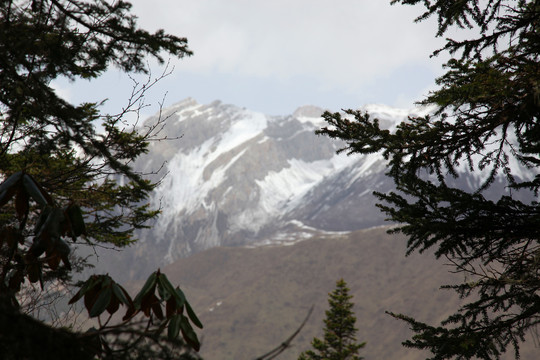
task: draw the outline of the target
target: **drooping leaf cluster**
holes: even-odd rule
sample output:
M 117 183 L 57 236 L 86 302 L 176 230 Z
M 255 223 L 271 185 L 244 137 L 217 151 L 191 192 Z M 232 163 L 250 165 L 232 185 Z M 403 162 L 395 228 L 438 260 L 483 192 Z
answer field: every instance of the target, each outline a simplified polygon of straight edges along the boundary
M 359 350 L 364 347 L 366 343 L 357 343 L 356 338 L 357 329 L 355 328 L 356 318 L 352 309 L 354 305 L 351 301 L 352 297 L 349 293 L 346 282 L 342 278 L 336 282 L 336 289 L 328 295 L 329 310 L 326 311 L 326 317 L 324 321 L 324 339 L 314 338 L 311 343 L 314 350 L 309 350 L 304 352 L 299 356 L 299 360 L 359 360 L 363 358 L 358 356 Z
M 155 272 L 135 300 L 108 275 L 95 275 L 84 283 L 72 302 L 83 298 L 90 317 L 99 318 L 99 328 L 83 333 L 46 325 L 18 306 L 26 301 L 27 289 L 41 288 L 44 293 L 52 289 L 62 297 L 71 297 L 72 277 L 85 262 L 74 253 L 75 246 L 125 246 L 133 241 L 133 230 L 144 227 L 159 213 L 147 203 L 148 194 L 156 186 L 131 168 L 132 161 L 147 151 L 149 141 L 155 139 L 163 123 L 142 130 L 126 122 L 125 115 L 139 111 L 144 93 L 155 83 L 145 65 L 148 55 L 163 63 L 165 55 L 179 57 L 191 55 L 186 39 L 167 34 L 161 30 L 150 33 L 138 27 L 129 3 L 124 1 L 44 0 L 10 0 L 0 2 L 0 156 L 0 306 L 2 310 L 0 343 L 5 359 L 34 357 L 37 350 L 43 357 L 50 350 L 49 358 L 122 358 L 175 357 L 186 352 L 185 340 L 191 348 L 199 350 L 199 342 L 191 324 L 202 326 L 179 288 L 174 288 L 163 274 Z M 102 114 L 98 103 L 72 104 L 58 95 L 51 84 L 55 79 L 92 80 L 112 66 L 126 72 L 145 73 L 149 76 L 147 83 L 135 83 L 132 94 L 126 94 L 128 104 L 116 114 Z M 123 305 L 129 313 L 122 323 L 113 325 L 101 319 L 107 313 L 112 316 Z M 40 349 L 32 350 L 20 336 L 25 333 L 41 333 Z M 15 332 L 22 340 L 7 335 L 9 323 L 19 324 Z M 163 336 L 164 328 L 168 328 L 168 337 Z
M 69 257 L 71 249 L 67 242 L 68 237 L 75 243 L 78 237 L 86 235 L 86 228 L 81 209 L 76 204 L 70 204 L 64 208 L 59 208 L 53 198 L 29 175 L 18 171 L 0 185 L 0 208 L 10 202 L 14 204 L 19 227 L 5 226 L 1 229 L 0 247 L 5 251 L 0 275 L 2 280 L 2 304 L 10 304 L 12 313 L 18 305 L 18 294 L 25 285 L 26 279 L 31 284 L 39 281 L 42 289 L 46 280 L 62 280 L 72 270 Z M 79 347 L 84 354 L 92 354 L 101 358 L 127 358 L 126 355 L 134 353 L 133 346 L 143 338 L 158 337 L 167 326 L 168 341 L 175 342 L 181 332 L 184 340 L 197 352 L 200 348 L 200 342 L 189 320 L 199 328 L 203 326 L 190 305 L 181 289 L 172 285 L 165 275 L 158 270 L 150 276 L 134 300 L 130 296 L 124 288 L 107 275 L 93 275 L 86 281 L 80 284 L 80 290 L 69 300 L 69 305 L 83 299 L 90 318 L 100 317 L 106 311 L 109 315 L 109 319 L 97 329 L 92 330 L 90 337 L 83 337 Z M 31 245 L 26 248 L 24 232 L 33 202 L 40 209 L 38 218 L 35 223 Z M 113 315 L 119 310 L 121 305 L 127 308 L 121 324 L 107 325 Z M 131 324 L 142 313 L 147 319 L 147 325 L 143 332 Z M 23 353 L 7 350 L 7 358 L 24 357 Z M 126 343 L 125 336 L 138 334 L 139 339 L 134 339 L 132 344 Z M 120 344 L 114 336 L 112 343 L 110 332 L 114 335 L 122 334 L 123 340 Z M 63 273 L 54 274 L 63 262 Z M 49 277 L 44 280 L 44 273 Z
M 172 285 L 165 275 L 158 270 L 151 275 L 133 300 L 126 290 L 107 275 L 93 275 L 81 285 L 80 289 L 68 303 L 72 304 L 82 299 L 90 317 L 100 317 L 105 311 L 111 315 L 115 314 L 121 305 L 126 307 L 126 312 L 122 319 L 124 325 L 141 313 L 152 322 L 159 323 L 157 334 L 167 327 L 167 335 L 169 340 L 174 341 L 181 332 L 184 339 L 194 350 L 199 351 L 200 343 L 190 321 L 199 328 L 203 327 L 181 289 Z M 149 328 L 145 332 L 150 333 Z M 101 332 L 106 333 L 108 329 Z M 184 315 L 184 308 L 187 314 Z
M 62 209 L 57 206 L 51 197 L 31 176 L 20 171 L 14 174 L 0 185 L 0 208 L 14 198 L 16 215 L 19 222 L 19 227 L 9 226 L 2 227 L 0 234 L 0 247 L 5 242 L 7 253 L 6 263 L 2 270 L 0 278 L 8 281 L 8 288 L 15 293 L 19 291 L 26 275 L 31 283 L 40 282 L 43 288 L 43 276 L 42 269 L 44 262 L 51 271 L 56 271 L 62 261 L 67 271 L 72 269 L 69 261 L 70 247 L 63 238 L 69 237 L 75 241 L 80 236 L 86 234 L 85 225 L 80 207 L 72 203 Z M 33 230 L 34 236 L 31 246 L 24 252 L 19 251 L 19 246 L 25 246 L 25 236 L 23 235 L 30 212 L 31 200 L 36 203 L 42 208 Z M 44 259 L 38 259 L 44 254 Z
M 434 110 L 427 116 L 410 118 L 391 131 L 381 128 L 377 120 L 362 111 L 349 110 L 342 114 L 323 114 L 329 125 L 318 133 L 347 141 L 346 152 L 364 154 L 381 152 L 388 161 L 388 173 L 394 181 L 397 191 L 386 194 L 376 194 L 382 202 L 379 206 L 391 220 L 401 224 L 394 231 L 408 235 L 408 253 L 433 248 L 436 256 L 447 258 L 457 271 L 467 276 L 464 283 L 449 287 L 470 300 L 439 326 L 430 326 L 403 315 L 394 315 L 408 322 L 417 334 L 404 345 L 433 351 L 433 359 L 469 358 L 498 359 L 510 346 L 518 357 L 519 345 L 528 330 L 533 329 L 540 323 L 540 220 L 540 204 L 536 201 L 540 184 L 540 35 L 540 5 L 539 1 L 471 0 L 450 1 L 410 0 L 396 0 L 392 3 L 423 4 L 427 10 L 418 20 L 434 16 L 438 18 L 438 37 L 455 26 L 475 31 L 478 36 L 462 40 L 448 39 L 445 47 L 435 52 L 447 51 L 453 56 L 446 64 L 446 73 L 436 80 L 440 88 L 432 93 L 420 104 L 434 106 Z M 497 184 L 503 183 L 507 190 L 504 194 L 486 195 Z M 468 191 L 459 185 L 471 179 L 482 179 Z

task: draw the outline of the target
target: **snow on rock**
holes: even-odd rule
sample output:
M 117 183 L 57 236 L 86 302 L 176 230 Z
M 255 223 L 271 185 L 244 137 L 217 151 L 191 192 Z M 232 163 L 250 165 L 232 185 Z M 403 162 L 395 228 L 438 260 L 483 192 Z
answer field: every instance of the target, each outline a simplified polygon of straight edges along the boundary
M 269 116 L 216 101 L 210 104 L 198 104 L 194 99 L 185 99 L 162 111 L 162 115 L 171 118 L 165 130 L 167 137 L 181 137 L 177 142 L 152 142 L 149 155 L 135 163 L 138 170 L 149 171 L 164 162 L 167 174 L 153 194 L 152 203 L 163 211 L 153 228 L 140 233 L 142 252 L 159 252 L 166 255 L 164 262 L 170 262 L 178 258 L 213 246 L 282 243 L 297 241 L 330 232 L 350 231 L 384 224 L 384 215 L 376 210 L 373 191 L 386 192 L 393 190 L 393 182 L 385 176 L 386 162 L 380 154 L 359 155 L 335 154 L 345 144 L 323 136 L 315 136 L 314 131 L 326 125 L 321 116 L 324 110 L 313 106 L 302 106 L 289 116 Z M 373 104 L 359 108 L 378 118 L 383 127 L 392 130 L 409 116 L 427 115 L 433 108 L 398 109 Z M 157 120 L 156 116 L 147 120 L 146 125 Z
M 314 131 L 326 125 L 321 115 L 325 110 L 312 106 L 302 106 L 289 116 L 269 116 L 216 101 L 210 104 L 200 104 L 189 97 L 162 111 L 162 116 L 169 117 L 170 123 L 165 129 L 167 137 L 182 137 L 176 142 L 156 142 L 151 145 L 150 154 L 136 164 L 138 168 L 148 171 L 164 162 L 167 174 L 153 194 L 153 203 L 163 211 L 152 229 L 141 232 L 142 243 L 146 243 L 148 251 L 155 244 L 166 253 L 167 262 L 190 253 L 214 246 L 256 243 L 263 238 L 281 242 L 295 231 L 303 238 L 312 236 L 314 232 L 334 231 L 337 226 L 349 230 L 373 225 L 372 221 L 364 225 L 361 210 L 348 211 L 349 215 L 341 216 L 341 226 L 327 217 L 336 208 L 346 208 L 348 193 L 364 198 L 369 197 L 375 185 L 380 183 L 380 170 L 385 167 L 383 159 L 378 156 L 336 154 L 336 150 L 342 147 L 343 143 L 315 135 Z M 371 105 L 365 108 L 393 124 L 407 117 L 407 111 Z M 315 203 L 335 196 L 322 207 Z M 156 116 L 144 122 L 149 124 L 157 120 Z

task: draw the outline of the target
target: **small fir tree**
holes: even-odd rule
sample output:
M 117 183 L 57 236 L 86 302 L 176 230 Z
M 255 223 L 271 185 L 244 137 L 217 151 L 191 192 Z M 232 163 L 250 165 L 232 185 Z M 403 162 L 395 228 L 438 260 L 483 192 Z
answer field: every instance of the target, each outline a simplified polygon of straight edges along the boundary
M 355 327 L 356 318 L 351 308 L 355 305 L 350 301 L 353 296 L 348 294 L 349 290 L 345 281 L 341 278 L 336 284 L 336 288 L 329 296 L 328 302 L 331 309 L 326 311 L 326 315 L 324 333 L 324 340 L 314 338 L 311 344 L 316 351 L 308 350 L 300 355 L 299 360 L 344 360 L 348 359 L 353 360 L 359 360 L 363 358 L 357 355 L 359 350 L 364 347 L 366 343 L 357 343 L 355 335 L 357 331 Z

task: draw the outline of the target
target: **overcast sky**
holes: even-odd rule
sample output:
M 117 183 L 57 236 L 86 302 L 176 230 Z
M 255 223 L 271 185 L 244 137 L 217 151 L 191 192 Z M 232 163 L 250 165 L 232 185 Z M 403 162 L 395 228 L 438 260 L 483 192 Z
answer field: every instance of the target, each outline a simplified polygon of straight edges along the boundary
M 434 78 L 441 73 L 442 59 L 428 57 L 432 51 L 443 45 L 443 39 L 435 38 L 436 25 L 434 21 L 414 24 L 414 19 L 424 8 L 398 5 L 390 6 L 390 0 L 196 0 L 133 0 L 133 11 L 139 18 L 139 25 L 151 31 L 161 28 L 174 35 L 187 37 L 194 54 L 191 58 L 170 60 L 175 71 L 153 89 L 147 100 L 152 106 L 145 110 L 145 115 L 157 111 L 156 102 L 166 94 L 165 106 L 191 96 L 202 104 L 217 100 L 273 115 L 291 114 L 298 106 L 310 104 L 337 111 L 343 108 L 356 108 L 368 103 L 376 103 L 405 108 L 412 107 L 414 101 L 421 100 L 434 85 Z M 109 98 L 105 111 L 114 112 L 123 105 L 128 97 L 131 83 L 127 75 L 114 71 L 110 71 L 97 81 L 75 83 L 57 82 L 56 87 L 72 101 L 96 101 Z M 153 66 L 154 76 L 164 69 Z

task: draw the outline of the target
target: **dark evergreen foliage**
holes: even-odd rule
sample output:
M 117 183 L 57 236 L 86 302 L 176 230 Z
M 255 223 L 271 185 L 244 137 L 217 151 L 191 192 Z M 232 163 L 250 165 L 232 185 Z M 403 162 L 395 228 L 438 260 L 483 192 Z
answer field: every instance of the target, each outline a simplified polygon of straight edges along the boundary
M 357 329 L 355 327 L 356 318 L 352 309 L 354 305 L 351 301 L 352 297 L 349 293 L 346 282 L 342 279 L 336 282 L 336 289 L 330 293 L 328 301 L 330 308 L 326 312 L 325 326 L 324 331 L 324 340 L 314 338 L 311 343 L 314 349 L 304 352 L 300 355 L 299 360 L 358 360 L 363 359 L 357 355 L 359 350 L 365 346 L 365 343 L 357 343 L 356 338 Z
M 131 229 L 143 226 L 155 213 L 141 205 L 152 185 L 129 167 L 129 162 L 146 151 L 148 140 L 152 133 L 140 134 L 123 122 L 123 117 L 127 112 L 136 110 L 133 97 L 128 106 L 115 115 L 100 113 L 99 104 L 91 103 L 73 105 L 61 98 L 49 85 L 55 78 L 88 79 L 96 78 L 112 65 L 126 71 L 145 72 L 145 55 L 152 55 L 162 61 L 163 51 L 178 56 L 190 55 L 186 40 L 165 34 L 161 31 L 151 34 L 137 27 L 134 16 L 129 13 L 131 4 L 121 1 L 68 1 L 52 0 L 2 1 L 0 9 L 0 129 L 0 170 L 4 176 L 23 170 L 37 177 L 45 189 L 61 197 L 63 201 L 74 200 L 87 209 L 87 221 L 93 239 L 121 245 L 130 242 Z M 126 176 L 125 185 L 119 185 L 114 175 Z M 103 126 L 105 131 L 98 134 L 96 130 L 97 125 Z M 122 212 L 114 211 L 117 206 L 122 207 Z
M 447 72 L 436 81 L 440 87 L 420 103 L 427 105 L 436 105 L 436 110 L 429 116 L 408 119 L 393 132 L 380 128 L 377 119 L 359 111 L 349 110 L 343 114 L 324 114 L 330 126 L 318 132 L 347 142 L 346 152 L 363 154 L 381 152 L 388 161 L 389 171 L 398 191 L 387 194 L 375 194 L 383 201 L 379 206 L 391 220 L 401 224 L 393 231 L 408 234 L 408 253 L 434 248 L 436 257 L 446 257 L 456 270 L 466 275 L 464 283 L 447 287 L 455 290 L 469 301 L 439 326 L 430 326 L 403 315 L 392 315 L 408 322 L 416 334 L 405 346 L 431 350 L 435 359 L 497 359 L 510 347 L 519 357 L 519 345 L 527 331 L 533 331 L 540 322 L 540 206 L 536 200 L 540 184 L 539 166 L 540 162 L 540 5 L 539 1 L 475 0 L 395 0 L 391 3 L 422 4 L 427 10 L 417 21 L 433 16 L 438 18 L 438 37 L 453 27 L 477 30 L 478 36 L 464 40 L 447 40 L 446 46 L 434 53 L 448 52 L 453 56 L 446 64 Z M 473 192 L 467 192 L 454 186 L 464 172 L 483 172 L 483 180 Z M 485 192 L 495 181 L 504 180 L 510 192 L 495 199 L 486 199 Z M 537 174 L 530 177 L 522 177 L 522 169 Z
M 154 80 L 135 85 L 132 94 L 126 94 L 127 105 L 116 114 L 102 114 L 97 103 L 72 104 L 60 97 L 51 86 L 51 81 L 60 78 L 92 80 L 114 65 L 124 72 L 149 74 L 145 60 L 150 55 L 163 64 L 165 55 L 179 57 L 190 55 L 186 39 L 166 34 L 161 30 L 152 34 L 138 27 L 129 3 L 124 1 L 44 0 L 8 0 L 0 2 L 0 191 L 0 337 L 2 359 L 32 358 L 176 358 L 187 350 L 179 335 L 193 348 L 199 350 L 199 341 L 190 324 L 202 326 L 180 289 L 173 287 L 164 274 L 155 271 L 134 300 L 123 288 L 107 275 L 97 275 L 80 284 L 80 291 L 73 297 L 71 277 L 85 263 L 73 253 L 71 244 L 125 246 L 133 241 L 133 231 L 146 225 L 159 213 L 147 204 L 147 196 L 155 185 L 131 169 L 132 161 L 147 151 L 148 141 L 157 139 L 162 122 L 141 132 L 125 121 L 125 114 L 139 111 L 140 101 Z M 104 316 L 96 330 L 78 334 L 76 323 L 63 323 L 68 328 L 57 328 L 40 322 L 32 311 L 23 308 L 30 296 L 37 305 L 45 295 L 74 302 L 82 298 L 90 317 Z M 123 324 L 113 326 L 104 318 L 126 308 Z M 168 339 L 161 334 L 168 327 Z M 53 323 L 59 319 L 47 319 Z

